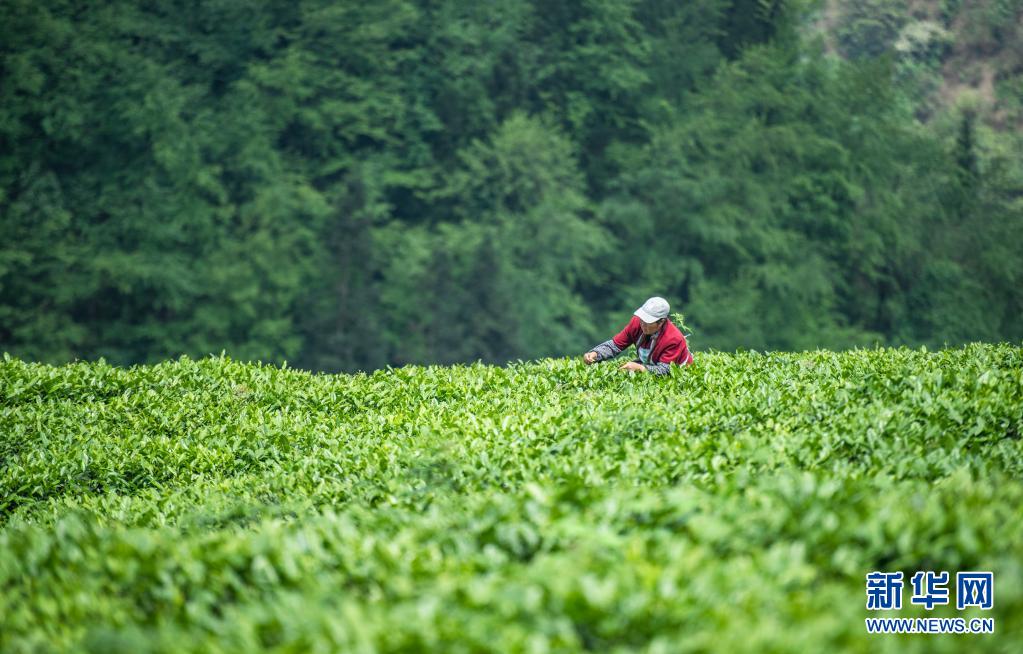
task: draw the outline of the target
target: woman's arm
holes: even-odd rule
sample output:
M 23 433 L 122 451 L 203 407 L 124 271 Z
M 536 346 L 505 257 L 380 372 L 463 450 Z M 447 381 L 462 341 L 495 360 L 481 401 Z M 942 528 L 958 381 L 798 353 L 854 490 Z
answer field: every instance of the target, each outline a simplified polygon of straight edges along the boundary
M 670 371 L 670 363 L 666 362 L 660 362 L 658 363 L 644 364 L 647 371 L 654 374 L 661 375 L 667 375 Z
M 597 354 L 596 362 L 611 359 L 619 355 L 623 350 L 615 343 L 613 339 L 610 339 L 596 346 L 590 350 Z
M 596 359 L 592 361 L 593 363 L 614 358 L 635 341 L 635 334 L 638 330 L 639 320 L 635 315 L 617 335 L 589 350 L 596 354 Z

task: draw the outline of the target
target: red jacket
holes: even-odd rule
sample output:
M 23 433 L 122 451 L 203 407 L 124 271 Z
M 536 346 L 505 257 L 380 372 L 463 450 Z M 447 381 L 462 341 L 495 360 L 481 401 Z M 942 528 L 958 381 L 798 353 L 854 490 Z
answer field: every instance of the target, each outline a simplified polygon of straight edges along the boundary
M 666 320 L 659 333 L 658 339 L 651 353 L 651 363 L 657 363 L 666 362 L 681 365 L 690 365 L 694 360 L 688 348 L 687 342 L 683 334 L 670 320 Z M 612 339 L 617 346 L 623 350 L 636 342 L 642 335 L 640 319 L 634 315 L 625 328 Z

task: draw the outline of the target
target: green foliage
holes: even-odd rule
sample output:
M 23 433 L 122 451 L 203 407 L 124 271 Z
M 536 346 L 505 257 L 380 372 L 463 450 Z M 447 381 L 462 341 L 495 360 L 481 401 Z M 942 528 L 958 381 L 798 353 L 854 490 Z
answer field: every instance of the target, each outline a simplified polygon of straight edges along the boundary
M 612 262 L 615 277 L 627 280 L 608 307 L 611 313 L 657 291 L 678 299 L 700 327 L 702 342 L 711 347 L 789 348 L 844 347 L 884 342 L 937 344 L 1015 336 L 1015 320 L 1006 318 L 1000 307 L 1017 306 L 1019 293 L 1001 280 L 1016 277 L 1019 243 L 1003 248 L 987 240 L 987 235 L 1016 233 L 1023 227 L 1017 207 L 1003 190 L 1020 182 L 1007 161 L 995 166 L 996 156 L 976 146 L 973 124 L 965 117 L 951 147 L 924 134 L 908 120 L 891 84 L 891 63 L 882 59 L 850 65 L 833 61 L 802 59 L 787 46 L 749 48 L 747 57 L 720 69 L 712 87 L 698 95 L 688 113 L 657 131 L 632 168 L 620 178 L 620 193 L 602 204 L 602 218 L 611 231 L 627 242 L 647 243 L 647 257 L 625 251 Z
M 835 0 L 827 3 L 825 20 L 808 29 L 812 32 L 823 25 L 831 28 L 825 38 L 845 57 L 854 59 L 890 55 L 896 62 L 895 78 L 906 100 L 911 103 L 919 120 L 930 122 L 948 112 L 956 113 L 967 97 L 985 109 L 985 120 L 1008 134 L 1019 130 L 1020 115 L 1015 99 L 1000 92 L 992 94 L 992 87 L 1012 88 L 1023 69 L 1023 3 L 1019 0 L 943 0 L 937 3 L 890 1 Z
M 965 636 L 879 637 L 864 633 L 864 573 L 874 570 L 993 570 L 996 578 L 995 637 L 971 637 L 976 651 L 1006 651 L 1019 647 L 1023 603 L 1018 508 L 1023 498 L 1023 350 L 1015 346 L 973 345 L 949 350 L 865 349 L 844 352 L 699 354 L 694 364 L 663 379 L 565 359 L 495 366 L 403 367 L 356 375 L 320 375 L 218 357 L 120 369 L 101 362 L 52 367 L 5 357 L 0 364 L 0 647 L 4 652 L 77 651 L 594 651 L 960 651 Z M 901 616 L 925 615 L 907 602 Z
M 550 126 L 517 113 L 502 124 L 491 142 L 473 142 L 461 152 L 461 170 L 453 174 L 445 193 L 455 209 L 451 219 L 433 228 L 393 229 L 382 233 L 381 248 L 391 254 L 384 272 L 382 304 L 388 320 L 406 327 L 392 336 L 397 360 L 455 362 L 475 359 L 508 360 L 523 352 L 538 352 L 546 355 L 588 347 L 596 337 L 588 307 L 575 290 L 580 279 L 593 274 L 595 260 L 609 248 L 608 239 L 599 227 L 584 219 L 588 206 L 572 143 Z
M 324 370 L 372 369 L 411 362 L 506 361 L 581 350 L 619 326 L 623 310 L 656 293 L 683 307 L 712 347 L 796 348 L 1013 339 L 1019 334 L 1021 141 L 984 134 L 990 114 L 963 133 L 940 122 L 922 130 L 914 118 L 937 115 L 932 99 L 954 36 L 977 28 L 972 48 L 999 53 L 993 80 L 1004 99 L 995 118 L 1010 126 L 1018 116 L 1019 2 L 945 3 L 945 17 L 911 18 L 901 2 L 844 3 L 838 32 L 854 62 L 828 60 L 801 41 L 794 28 L 808 2 L 800 0 L 603 0 L 556 3 L 515 0 L 497 6 L 453 0 L 200 2 L 118 1 L 80 6 L 62 0 L 13 0 L 0 5 L 0 308 L 0 351 L 47 362 L 102 358 L 123 365 L 215 353 Z M 895 50 L 891 67 L 870 57 Z
M 905 0 L 862 0 L 855 2 L 843 3 L 842 23 L 837 35 L 842 55 L 854 59 L 878 56 L 890 50 L 907 18 L 907 6 Z
M 86 353 L 123 362 L 153 360 L 168 352 L 207 352 L 228 345 L 237 356 L 275 358 L 297 354 L 300 344 L 293 329 L 299 292 L 313 271 L 305 264 L 324 206 L 303 181 L 284 170 L 251 87 L 239 80 L 244 64 L 270 37 L 233 10 L 204 4 L 194 17 L 201 25 L 180 25 L 179 11 L 165 16 L 159 3 L 144 9 L 117 2 L 72 13 L 62 6 L 39 6 L 24 11 L 22 34 L 10 45 L 16 54 L 3 64 L 20 66 L 35 79 L 33 96 L 12 98 L 4 170 L 30 179 L 12 184 L 5 178 L 4 224 L 18 219 L 21 204 L 42 204 L 31 176 L 47 181 L 56 211 L 35 211 L 30 217 L 44 221 L 39 237 L 55 236 L 58 273 L 52 274 L 51 255 L 34 260 L 18 277 L 37 278 L 50 288 L 40 304 L 51 306 L 53 335 L 37 326 L 4 336 L 4 347 L 32 352 L 44 360 Z M 181 37 L 160 19 L 204 33 L 204 38 Z M 199 64 L 183 73 L 179 68 L 192 58 Z M 59 228 L 60 212 L 67 212 L 66 228 Z M 219 32 L 207 36 L 206 24 Z
M 825 61 L 793 65 L 788 49 L 751 49 L 749 58 L 721 70 L 712 90 L 702 95 L 694 109 L 674 125 L 656 133 L 643 163 L 624 177 L 623 195 L 605 205 L 605 218 L 631 241 L 649 242 L 652 256 L 621 259 L 622 277 L 644 281 L 656 278 L 671 293 L 682 298 L 710 345 L 721 347 L 809 347 L 821 343 L 869 342 L 875 332 L 869 326 L 859 333 L 847 328 L 846 282 L 865 261 L 847 252 L 863 238 L 856 224 L 867 218 L 861 209 L 874 201 L 869 189 L 897 162 L 878 157 L 868 148 L 889 148 L 898 139 L 905 139 L 884 113 L 870 115 L 867 130 L 862 126 L 872 100 L 885 87 L 871 83 L 872 70 L 834 70 Z
M 672 321 L 687 338 L 687 340 L 691 341 L 691 336 L 694 332 L 687 322 L 687 321 L 683 313 L 674 312 L 671 317 Z
M 737 58 L 746 47 L 767 43 L 779 37 L 782 42 L 793 36 L 788 33 L 790 13 L 801 3 L 790 0 L 729 0 L 723 18 L 722 27 L 718 37 L 719 46 L 724 54 L 730 58 Z

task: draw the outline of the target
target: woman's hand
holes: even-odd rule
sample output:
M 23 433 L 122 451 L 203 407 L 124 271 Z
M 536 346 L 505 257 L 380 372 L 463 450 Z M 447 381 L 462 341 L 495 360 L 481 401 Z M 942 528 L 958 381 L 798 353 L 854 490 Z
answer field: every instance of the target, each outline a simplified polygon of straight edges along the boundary
M 591 351 L 584 354 L 583 358 L 586 364 L 592 364 L 597 362 L 597 352 Z
M 633 372 L 646 372 L 646 368 L 642 364 L 632 361 L 630 361 L 621 365 L 619 369 L 628 371 Z

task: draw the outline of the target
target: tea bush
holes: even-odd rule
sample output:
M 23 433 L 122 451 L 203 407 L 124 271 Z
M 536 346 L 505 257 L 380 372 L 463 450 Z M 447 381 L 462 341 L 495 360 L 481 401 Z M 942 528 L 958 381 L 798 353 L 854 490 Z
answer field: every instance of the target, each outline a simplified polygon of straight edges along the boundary
M 973 345 L 947 350 L 867 349 L 839 352 L 699 354 L 695 365 L 662 378 L 564 359 L 495 366 L 405 367 L 351 375 L 324 375 L 215 357 L 125 368 L 90 361 L 55 367 L 4 357 L 0 375 L 0 652 L 178 652 L 277 651 L 446 652 L 929 651 L 1018 651 L 1023 644 L 1023 349 L 1008 345 Z M 881 615 L 994 617 L 994 635 L 867 635 L 864 574 L 876 570 L 906 572 L 904 610 Z M 917 570 L 992 570 L 996 589 L 993 611 L 925 610 L 908 602 L 909 577 Z

